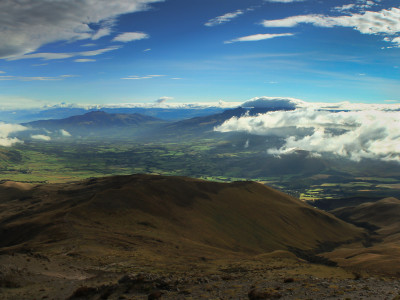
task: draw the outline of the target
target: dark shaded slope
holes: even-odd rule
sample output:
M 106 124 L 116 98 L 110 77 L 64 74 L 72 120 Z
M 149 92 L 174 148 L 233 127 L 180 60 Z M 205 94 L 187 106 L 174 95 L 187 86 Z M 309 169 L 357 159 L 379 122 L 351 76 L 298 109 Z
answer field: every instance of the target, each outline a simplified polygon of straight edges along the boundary
M 111 251 L 114 255 L 122 255 L 126 251 L 135 251 L 144 255 L 157 254 L 159 258 L 168 255 L 193 255 L 204 252 L 221 253 L 225 252 L 258 253 L 280 249 L 296 248 L 305 250 L 317 248 L 325 243 L 339 243 L 358 238 L 362 235 L 362 231 L 326 213 L 315 209 L 282 193 L 254 182 L 218 183 L 179 177 L 173 177 L 142 175 L 132 175 L 87 180 L 73 184 L 58 184 L 38 186 L 15 198 L 4 198 L 3 205 L 4 210 L 0 212 L 0 246 L 4 249 L 39 249 L 61 254 L 72 250 L 84 256 L 105 255 Z
M 386 236 L 400 233 L 400 225 L 399 221 L 400 217 L 400 200 L 395 198 L 387 198 L 374 202 L 369 202 L 361 204 L 357 206 L 339 208 L 332 211 L 333 214 L 340 218 L 352 223 L 365 224 L 363 225 L 377 231 L 377 232 Z
M 349 222 L 362 226 L 370 231 L 370 241 L 367 245 L 354 244 L 339 248 L 332 252 L 326 254 L 327 257 L 336 261 L 343 266 L 349 266 L 355 268 L 367 269 L 374 272 L 379 272 L 399 275 L 400 257 L 400 200 L 393 198 L 386 198 L 379 201 L 364 203 L 357 206 L 340 208 L 332 211 L 333 214 Z

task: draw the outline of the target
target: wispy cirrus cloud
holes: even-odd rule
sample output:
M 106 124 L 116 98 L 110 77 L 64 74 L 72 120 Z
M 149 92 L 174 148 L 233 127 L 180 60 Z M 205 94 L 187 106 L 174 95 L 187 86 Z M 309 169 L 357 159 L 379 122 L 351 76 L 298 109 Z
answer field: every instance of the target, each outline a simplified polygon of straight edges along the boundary
M 12 0 L 1 0 L 0 5 L 0 39 L 2 42 L 0 45 L 0 58 L 7 58 L 20 57 L 36 51 L 42 46 L 49 43 L 59 41 L 96 40 L 100 38 L 111 34 L 113 25 L 116 19 L 119 15 L 146 10 L 151 3 L 160 2 L 164 0 L 99 0 L 95 1 L 89 0 L 60 0 L 56 1 L 48 0 L 26 0 L 22 3 Z
M 149 35 L 145 33 L 141 32 L 128 32 L 120 34 L 113 39 L 113 41 L 120 42 L 129 42 L 138 40 L 147 39 L 149 38 Z
M 300 2 L 303 2 L 307 0 L 265 0 L 263 1 L 269 2 L 284 3 Z
M 75 59 L 74 62 L 81 63 L 92 62 L 96 62 L 96 60 L 94 59 Z
M 241 10 L 239 9 L 234 12 L 230 12 L 220 16 L 218 16 L 207 21 L 204 25 L 210 27 L 222 24 L 228 22 L 237 17 L 245 13 L 246 10 Z
M 135 75 L 131 75 L 123 78 L 120 79 L 129 80 L 136 80 L 151 79 L 161 77 L 167 76 L 165 75 L 149 75 L 141 76 Z
M 108 52 L 116 50 L 121 48 L 121 46 L 110 46 L 110 47 L 99 49 L 88 51 L 77 52 L 63 53 L 38 53 L 28 54 L 20 56 L 16 56 L 6 59 L 10 61 L 25 59 L 32 59 L 37 58 L 47 60 L 53 60 L 64 59 L 82 56 L 84 57 L 88 57 L 100 55 Z
M 78 77 L 75 75 L 61 75 L 56 77 L 36 76 L 18 76 L 8 75 L 6 76 L 0 76 L 0 81 L 9 81 L 13 80 L 18 81 L 57 81 L 67 79 L 65 78 Z
M 345 4 L 341 6 L 334 7 L 333 10 L 343 12 L 348 11 L 356 7 L 357 5 L 354 3 L 350 3 L 352 4 Z
M 397 37 L 396 35 L 400 34 L 400 8 L 393 7 L 389 9 L 384 9 L 380 11 L 366 11 L 362 13 L 353 13 L 349 15 L 339 16 L 328 16 L 319 14 L 301 15 L 288 17 L 283 19 L 271 20 L 264 20 L 261 24 L 265 27 L 294 27 L 300 24 L 310 24 L 319 27 L 325 27 L 329 28 L 336 27 L 348 27 L 356 30 L 363 34 L 372 34 L 370 35 L 386 34 L 392 36 L 392 38 L 388 38 L 388 41 L 398 44 Z
M 241 37 L 230 40 L 224 42 L 225 44 L 229 44 L 237 42 L 259 41 L 263 40 L 276 38 L 279 37 L 283 37 L 292 36 L 295 34 L 291 33 L 285 33 L 281 34 L 258 34 Z

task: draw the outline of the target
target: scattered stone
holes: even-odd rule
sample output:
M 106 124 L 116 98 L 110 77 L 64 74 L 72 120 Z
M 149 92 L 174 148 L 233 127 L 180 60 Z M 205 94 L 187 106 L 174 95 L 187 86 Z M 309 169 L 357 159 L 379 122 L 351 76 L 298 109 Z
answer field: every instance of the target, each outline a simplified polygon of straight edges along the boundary
M 161 299 L 161 298 L 164 293 L 160 291 L 156 291 L 152 292 L 151 294 L 149 294 L 147 299 L 150 300 L 154 300 Z
M 282 296 L 278 291 L 274 289 L 270 289 L 262 290 L 256 288 L 252 288 L 248 293 L 248 296 L 249 300 L 254 300 L 273 299 L 277 299 L 282 297 Z
M 96 295 L 96 294 L 98 291 L 98 289 L 93 287 L 82 286 L 75 290 L 73 294 L 68 298 L 69 300 L 80 299 L 87 299 L 91 297 L 92 296 Z

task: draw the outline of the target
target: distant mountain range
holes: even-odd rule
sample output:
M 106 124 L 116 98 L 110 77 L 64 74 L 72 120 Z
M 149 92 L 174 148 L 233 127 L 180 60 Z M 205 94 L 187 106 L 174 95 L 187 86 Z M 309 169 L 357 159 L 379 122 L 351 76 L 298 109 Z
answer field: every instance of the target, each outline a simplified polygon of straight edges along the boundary
M 233 117 L 239 117 L 245 115 L 255 115 L 261 113 L 265 113 L 272 110 L 265 108 L 247 108 L 239 107 L 234 109 L 229 109 L 217 113 L 186 119 L 179 121 L 169 121 L 160 119 L 152 116 L 136 113 L 131 114 L 121 113 L 111 113 L 101 110 L 91 111 L 81 115 L 76 115 L 61 119 L 52 119 L 40 120 L 24 123 L 22 125 L 39 130 L 52 131 L 56 131 L 65 130 L 72 134 L 80 136 L 104 137 L 108 137 L 112 134 L 118 137 L 125 137 L 140 136 L 149 138 L 150 134 L 153 139 L 170 139 L 195 138 L 207 136 L 220 135 L 212 130 L 219 125 Z
M 89 112 L 102 111 L 112 114 L 133 114 L 137 113 L 171 121 L 176 121 L 201 116 L 219 113 L 224 111 L 224 109 L 220 107 L 193 107 L 171 108 L 149 107 L 96 107 L 90 108 L 68 107 L 53 107 L 55 108 L 39 109 L 29 109 L 25 110 L 23 109 L 8 111 L 9 110 L 0 111 L 0 121 L 11 123 L 26 123 L 38 120 L 62 119 L 77 115 L 82 115 Z
M 145 124 L 161 122 L 161 120 L 153 117 L 135 113 L 136 114 L 110 114 L 103 111 L 94 111 L 81 115 L 73 116 L 63 119 L 40 120 L 21 124 L 23 125 L 38 128 L 45 128 L 50 130 L 59 129 L 74 130 L 77 128 L 84 130 L 98 128 L 123 127 L 139 126 Z
M 77 136 L 110 137 L 108 138 L 130 136 L 144 134 L 146 130 L 159 126 L 165 123 L 165 121 L 149 116 L 135 113 L 136 114 L 111 114 L 101 111 L 93 111 L 82 115 L 73 116 L 63 119 L 58 119 L 40 120 L 21 124 L 27 127 L 36 130 L 42 130 L 44 134 L 58 133 L 62 130 L 67 132 L 72 135 Z

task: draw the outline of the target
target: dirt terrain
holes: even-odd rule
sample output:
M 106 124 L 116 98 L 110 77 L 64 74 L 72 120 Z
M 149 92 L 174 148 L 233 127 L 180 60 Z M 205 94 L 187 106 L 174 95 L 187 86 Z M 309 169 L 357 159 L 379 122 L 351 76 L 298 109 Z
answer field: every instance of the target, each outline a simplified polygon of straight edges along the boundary
M 33 185 L 5 182 L 0 187 L 0 299 L 273 299 L 393 299 L 399 296 L 397 273 L 376 272 L 361 265 L 337 267 L 335 261 L 340 263 L 340 256 L 327 254 L 336 247 L 368 242 L 371 235 L 367 229 L 355 226 L 282 193 L 254 182 L 217 183 L 180 177 L 134 175 L 92 179 L 74 183 Z M 397 265 L 391 269 L 400 269 Z

